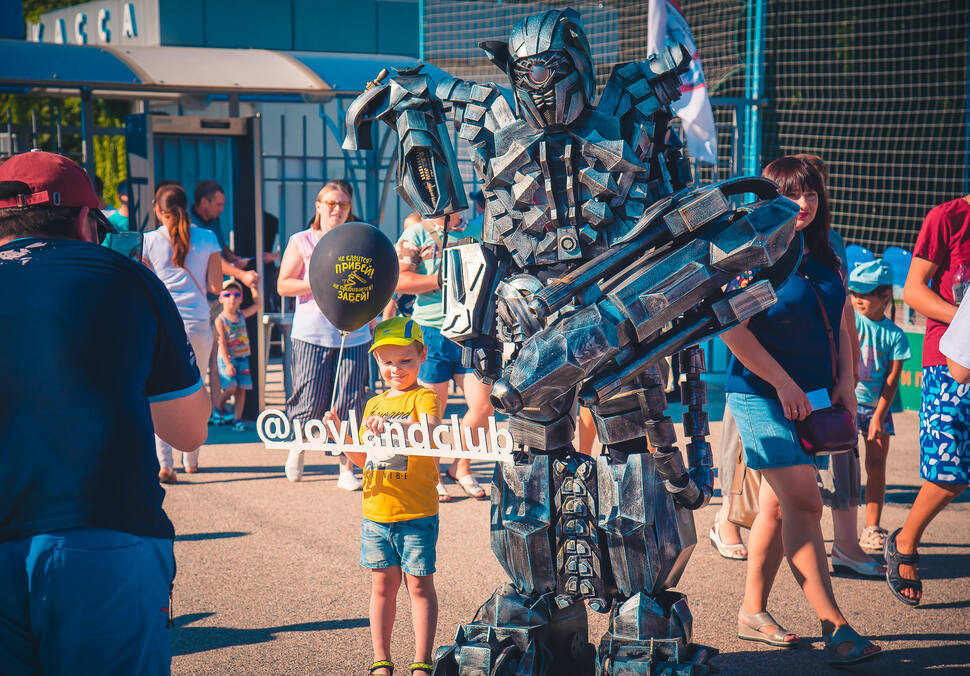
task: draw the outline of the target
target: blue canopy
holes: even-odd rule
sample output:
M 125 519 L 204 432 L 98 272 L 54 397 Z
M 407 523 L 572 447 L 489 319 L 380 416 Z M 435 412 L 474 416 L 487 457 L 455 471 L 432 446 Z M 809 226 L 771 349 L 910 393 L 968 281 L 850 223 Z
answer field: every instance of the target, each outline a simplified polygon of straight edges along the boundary
M 62 44 L 28 42 L 17 40 L 1 39 L 0 44 L 0 84 L 16 87 L 52 87 L 87 86 L 100 88 L 137 87 L 143 80 L 126 64 L 105 48 Z
M 0 88 L 23 91 L 38 90 L 56 90 L 87 87 L 101 94 L 113 91 L 115 95 L 150 98 L 152 92 L 224 94 L 244 95 L 248 100 L 298 96 L 310 99 L 332 93 L 357 93 L 384 68 L 411 68 L 419 63 L 414 58 L 392 55 L 306 52 L 302 51 L 287 52 L 258 49 L 234 49 L 183 47 L 85 46 L 0 39 Z M 440 69 L 426 64 L 425 71 L 436 81 L 445 75 Z

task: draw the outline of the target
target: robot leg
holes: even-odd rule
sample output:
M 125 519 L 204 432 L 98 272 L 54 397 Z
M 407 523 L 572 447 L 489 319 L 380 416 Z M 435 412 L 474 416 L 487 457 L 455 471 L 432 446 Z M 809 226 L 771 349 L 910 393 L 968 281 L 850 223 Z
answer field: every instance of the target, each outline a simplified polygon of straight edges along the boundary
M 623 601 L 612 610 L 609 629 L 600 642 L 597 657 L 597 674 L 701 674 L 707 672 L 706 661 L 717 651 L 691 644 L 691 619 L 685 596 L 668 590 L 678 583 L 697 541 L 692 512 L 677 503 L 656 458 L 677 455 L 671 421 L 662 414 L 667 405 L 658 371 L 654 366 L 641 377 L 639 387 L 628 387 L 593 410 L 598 432 L 608 452 L 598 459 L 598 526 L 603 534 L 618 595 Z M 657 452 L 647 452 L 647 438 Z
M 500 586 L 478 612 L 474 621 L 459 626 L 453 645 L 437 649 L 434 676 L 473 674 L 539 676 L 569 673 L 579 676 L 593 673 L 594 649 L 588 642 L 587 618 L 581 595 L 568 593 L 571 588 L 602 590 L 602 580 L 597 586 L 581 573 L 599 570 L 599 550 L 594 563 L 577 553 L 583 548 L 592 549 L 584 532 L 597 536 L 588 516 L 584 521 L 580 512 L 593 513 L 587 498 L 595 493 L 595 473 L 588 457 L 585 464 L 573 463 L 565 449 L 553 455 L 522 453 L 518 463 L 497 465 L 492 493 L 491 522 L 491 544 L 493 552 L 513 582 Z M 572 568 L 576 574 L 563 576 L 560 571 Z M 568 532 L 558 545 L 559 534 Z

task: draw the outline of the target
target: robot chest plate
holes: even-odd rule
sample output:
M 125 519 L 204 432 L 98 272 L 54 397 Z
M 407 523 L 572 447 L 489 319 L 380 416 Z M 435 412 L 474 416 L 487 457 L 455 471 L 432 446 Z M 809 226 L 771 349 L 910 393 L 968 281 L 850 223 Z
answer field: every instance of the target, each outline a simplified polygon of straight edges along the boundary
M 486 240 L 503 244 L 508 249 L 519 266 L 546 265 L 585 258 L 584 247 L 588 252 L 600 236 L 600 231 L 614 224 L 628 221 L 627 205 L 634 218 L 644 211 L 647 170 L 624 140 L 607 140 L 596 134 L 585 137 L 570 133 L 554 135 L 540 134 L 513 140 L 505 152 L 489 160 L 483 186 L 487 201 Z

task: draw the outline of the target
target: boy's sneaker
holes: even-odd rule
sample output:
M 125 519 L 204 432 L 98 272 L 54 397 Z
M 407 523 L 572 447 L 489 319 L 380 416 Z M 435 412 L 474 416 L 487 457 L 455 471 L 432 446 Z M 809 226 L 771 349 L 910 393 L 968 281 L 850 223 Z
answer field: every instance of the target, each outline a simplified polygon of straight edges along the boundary
M 362 490 L 363 486 L 361 480 L 356 477 L 352 471 L 340 471 L 337 486 L 341 489 L 352 492 Z
M 217 408 L 213 408 L 208 423 L 210 425 L 220 425 L 226 423 L 224 412 Z
M 250 424 L 240 419 L 235 421 L 231 429 L 236 432 L 241 432 L 250 430 L 252 427 Z
M 228 409 L 220 412 L 222 424 L 228 424 L 234 422 L 235 418 L 234 412 Z

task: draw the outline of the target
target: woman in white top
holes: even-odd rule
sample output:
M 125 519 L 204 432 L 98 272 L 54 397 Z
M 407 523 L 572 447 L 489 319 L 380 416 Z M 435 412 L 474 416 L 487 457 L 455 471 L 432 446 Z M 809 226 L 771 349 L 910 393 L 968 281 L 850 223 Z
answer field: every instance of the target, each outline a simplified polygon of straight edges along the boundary
M 221 290 L 221 269 L 220 248 L 216 237 L 210 230 L 190 225 L 186 193 L 180 185 L 171 182 L 157 189 L 153 203 L 158 228 L 144 236 L 143 262 L 154 271 L 170 292 L 185 326 L 186 333 L 195 355 L 197 364 L 206 365 L 213 341 L 209 305 L 206 298 L 206 287 L 215 294 Z M 173 466 L 172 447 L 156 435 L 156 449 L 160 466 L 159 479 L 165 483 L 174 483 L 178 480 Z M 183 449 L 183 468 L 190 473 L 198 470 L 198 449 Z
M 326 183 L 317 195 L 315 206 L 315 216 L 309 228 L 291 236 L 282 257 L 276 291 L 282 296 L 296 297 L 297 303 L 291 333 L 291 353 L 292 393 L 287 403 L 287 417 L 302 424 L 311 419 L 321 419 L 330 408 L 336 372 L 339 367 L 339 387 L 334 407 L 340 419 L 346 420 L 348 411 L 355 410 L 359 418 L 366 402 L 364 389 L 368 379 L 368 355 L 372 326 L 368 325 L 346 335 L 342 360 L 338 361 L 341 338 L 339 330 L 330 323 L 313 300 L 308 278 L 309 261 L 314 248 L 324 234 L 348 221 L 351 214 L 352 189 L 346 181 L 334 180 Z M 346 490 L 360 490 L 362 486 L 347 458 L 341 454 L 338 486 Z M 303 476 L 304 456 L 302 452 L 291 451 L 286 461 L 285 472 L 289 481 L 299 481 Z

